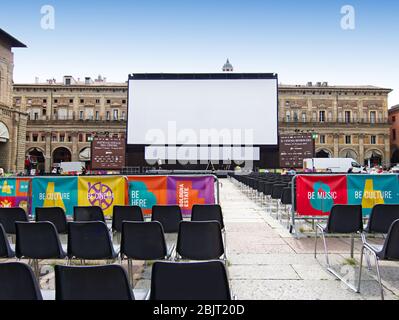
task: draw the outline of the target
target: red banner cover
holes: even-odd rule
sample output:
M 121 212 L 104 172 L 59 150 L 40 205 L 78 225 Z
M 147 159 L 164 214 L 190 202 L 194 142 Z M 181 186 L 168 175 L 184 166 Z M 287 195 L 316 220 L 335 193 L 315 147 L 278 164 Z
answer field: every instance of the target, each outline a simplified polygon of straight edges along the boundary
M 347 187 L 347 178 L 343 175 L 338 175 L 334 176 L 297 176 L 297 189 L 296 193 L 297 205 L 297 214 L 300 216 L 328 216 L 333 205 L 340 204 L 348 204 Z

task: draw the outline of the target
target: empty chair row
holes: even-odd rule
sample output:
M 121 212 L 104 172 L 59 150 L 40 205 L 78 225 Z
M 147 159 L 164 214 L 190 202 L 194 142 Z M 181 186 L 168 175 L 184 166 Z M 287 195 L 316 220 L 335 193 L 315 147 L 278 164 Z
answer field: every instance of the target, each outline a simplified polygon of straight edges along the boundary
M 180 207 L 171 205 L 167 206 L 161 206 L 157 205 L 152 207 L 152 221 L 157 221 L 161 222 L 165 233 L 178 233 L 179 224 L 183 219 Z M 63 209 L 58 207 L 51 207 L 47 208 L 36 208 L 35 213 L 35 219 L 37 222 L 44 221 L 49 221 L 53 223 L 58 233 L 63 234 L 67 233 L 67 218 Z M 112 221 L 112 232 L 122 232 L 122 221 L 144 221 L 144 217 L 140 206 L 114 206 Z M 2 224 L 7 234 L 16 234 L 15 222 L 25 222 L 29 221 L 28 216 L 22 208 L 0 208 L 0 224 Z M 199 221 L 218 220 L 223 231 L 224 227 L 223 217 L 220 205 L 194 205 L 192 209 L 192 221 Z M 89 207 L 74 207 L 74 212 L 73 221 L 100 221 L 105 222 L 105 218 L 102 209 L 96 206 Z
M 155 262 L 152 268 L 151 287 L 149 296 L 150 300 L 231 300 L 232 296 L 230 289 L 225 266 L 220 261 L 209 261 L 211 262 L 189 263 Z M 55 300 L 134 300 L 135 296 L 127 277 L 125 270 L 120 265 L 90 266 L 67 266 L 55 265 Z M 38 284 L 30 267 L 23 263 L 13 262 L 0 264 L 0 300 L 42 300 L 43 296 Z

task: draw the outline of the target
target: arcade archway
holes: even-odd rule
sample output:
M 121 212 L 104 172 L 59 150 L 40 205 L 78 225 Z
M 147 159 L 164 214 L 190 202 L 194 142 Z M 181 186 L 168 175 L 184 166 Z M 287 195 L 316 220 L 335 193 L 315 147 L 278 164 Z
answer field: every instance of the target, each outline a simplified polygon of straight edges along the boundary
M 44 172 L 45 170 L 45 158 L 42 150 L 41 150 L 37 148 L 33 148 L 29 150 L 28 149 L 27 155 L 30 156 L 30 159 L 34 169 L 35 169 L 39 172 Z
M 330 158 L 331 156 L 330 152 L 328 150 L 322 149 L 316 152 L 316 158 Z
M 9 155 L 10 151 L 9 150 L 10 143 L 9 140 L 10 138 L 9 131 L 6 125 L 2 122 L 0 122 L 0 154 L 5 155 Z M 8 161 L 6 161 L 6 157 L 0 157 L 0 168 L 2 168 L 6 171 L 10 170 Z
M 72 157 L 71 158 L 71 154 L 70 150 L 64 147 L 58 147 L 60 148 L 56 148 L 53 152 L 53 164 L 64 162 L 70 162 Z

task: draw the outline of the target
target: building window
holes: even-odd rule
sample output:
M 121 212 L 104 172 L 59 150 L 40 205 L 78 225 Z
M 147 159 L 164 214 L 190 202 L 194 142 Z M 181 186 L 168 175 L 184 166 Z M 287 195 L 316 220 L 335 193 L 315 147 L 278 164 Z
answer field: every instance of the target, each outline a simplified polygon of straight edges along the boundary
M 75 100 L 71 99 L 69 101 L 70 104 L 73 104 L 73 101 Z
M 122 104 L 126 104 L 126 100 L 122 100 Z
M 119 116 L 118 111 L 117 109 L 116 109 L 114 110 L 113 111 L 113 120 L 118 120 L 118 114 Z
M 36 111 L 34 114 L 34 120 L 38 120 L 39 116 L 39 115 Z
M 83 142 L 83 134 L 79 134 L 79 139 L 78 137 L 79 141 L 79 142 Z
M 99 115 L 99 111 L 96 111 L 95 114 L 95 120 L 99 120 L 100 119 Z
M 293 116 L 294 122 L 298 122 L 298 114 L 295 110 L 294 114 L 294 118 Z
M 371 111 L 370 114 L 370 123 L 374 124 L 375 122 L 376 124 L 376 113 L 375 111 Z
M 321 144 L 325 144 L 326 143 L 326 139 L 325 135 L 320 135 L 319 138 L 319 143 Z
M 86 142 L 91 142 L 92 140 L 92 135 L 90 134 L 86 134 Z
M 100 99 L 96 99 L 96 104 L 100 104 Z
M 36 133 L 32 135 L 32 140 L 33 142 L 37 142 L 38 140 L 38 133 L 37 135 Z
M 70 142 L 72 142 L 72 136 L 70 135 L 67 136 L 67 141 Z
M 396 121 L 396 117 L 394 116 L 392 116 L 392 122 L 395 122 Z
M 331 122 L 333 121 L 333 118 L 331 110 L 328 114 L 328 121 Z
M 30 140 L 30 136 L 28 135 L 26 135 L 26 142 L 29 142 Z
M 107 102 L 107 104 L 111 104 L 111 100 L 108 99 Z
M 79 113 L 79 119 L 82 120 L 83 120 L 83 117 L 84 113 L 85 112 L 81 111 Z
M 56 135 L 52 135 L 52 142 L 56 142 L 57 140 L 57 136 Z
M 372 135 L 371 138 L 371 144 L 375 145 L 376 143 L 377 137 L 374 135 Z
M 60 134 L 60 142 L 65 142 L 65 134 Z
M 106 120 L 110 120 L 110 113 L 108 110 L 106 113 Z
M 41 141 L 44 142 L 45 142 L 46 138 L 45 135 L 42 134 L 41 137 Z
M 58 103 L 58 99 L 54 99 L 54 103 L 57 104 Z
M 125 111 L 122 111 L 122 115 L 121 120 L 125 120 L 125 115 L 126 115 Z
M 43 99 L 43 103 L 47 103 L 47 99 Z
M 325 111 L 320 111 L 319 114 L 319 121 L 321 122 L 325 122 Z
M 394 142 L 396 139 L 396 129 L 393 129 L 392 132 L 392 138 Z
M 80 99 L 80 104 L 84 104 L 84 99 Z
M 345 143 L 347 144 L 351 144 L 351 137 L 352 136 L 348 135 L 346 136 L 345 137 Z
M 349 111 L 345 111 L 345 123 L 350 123 L 351 121 L 351 112 Z

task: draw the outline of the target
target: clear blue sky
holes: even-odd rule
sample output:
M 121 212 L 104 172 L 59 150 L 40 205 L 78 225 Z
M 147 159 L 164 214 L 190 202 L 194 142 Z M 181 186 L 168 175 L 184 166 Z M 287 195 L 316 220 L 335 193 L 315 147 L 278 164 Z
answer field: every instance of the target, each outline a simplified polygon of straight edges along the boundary
M 15 82 L 34 82 L 36 75 L 42 81 L 51 78 L 59 80 L 66 74 L 77 77 L 104 75 L 110 81 L 125 81 L 131 72 L 219 72 L 228 56 L 237 72 L 277 72 L 281 83 L 288 84 L 304 84 L 309 81 L 327 81 L 331 84 L 354 85 L 375 85 L 395 89 L 390 98 L 389 105 L 399 104 L 398 71 L 399 1 L 345 0 L 340 1 L 332 0 L 240 0 L 160 0 L 126 1 L 28 0 L 1 1 L 0 27 L 27 44 L 28 49 L 15 49 Z M 341 6 L 350 4 L 355 8 L 356 25 L 355 30 L 346 31 L 341 28 Z M 42 30 L 40 23 L 42 17 L 40 10 L 43 5 L 52 5 L 55 9 L 55 30 Z

